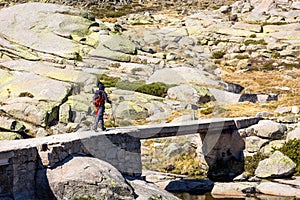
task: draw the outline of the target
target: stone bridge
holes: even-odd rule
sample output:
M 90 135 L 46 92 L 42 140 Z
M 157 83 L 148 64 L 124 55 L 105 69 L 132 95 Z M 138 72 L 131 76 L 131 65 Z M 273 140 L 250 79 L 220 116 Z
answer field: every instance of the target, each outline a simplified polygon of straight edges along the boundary
M 71 133 L 40 138 L 0 142 L 0 197 L 12 196 L 16 199 L 30 199 L 35 195 L 36 189 L 36 177 L 38 172 L 45 169 L 54 167 L 72 154 L 80 154 L 89 155 L 100 159 L 106 161 L 116 167 L 119 171 L 125 175 L 136 176 L 141 176 L 142 172 L 141 149 L 141 139 L 159 138 L 199 133 L 202 140 L 202 149 L 209 167 L 208 175 L 211 179 L 218 180 L 227 180 L 243 172 L 244 163 L 243 150 L 245 145 L 237 130 L 257 123 L 259 118 L 239 118 L 231 119 L 221 118 L 219 119 L 213 119 L 199 120 L 177 124 L 164 124 L 152 126 L 146 126 L 119 128 L 109 130 L 105 132 L 95 132 L 91 131 Z

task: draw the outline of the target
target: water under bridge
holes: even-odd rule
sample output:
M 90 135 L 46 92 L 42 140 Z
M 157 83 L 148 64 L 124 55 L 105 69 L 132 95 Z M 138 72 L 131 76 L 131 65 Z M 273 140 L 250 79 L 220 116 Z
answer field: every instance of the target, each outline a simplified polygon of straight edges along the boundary
M 244 162 L 243 151 L 246 145 L 237 130 L 258 123 L 259 118 L 230 118 L 208 119 L 202 119 L 175 124 L 171 123 L 145 126 L 114 128 L 104 132 L 98 132 L 90 131 L 70 133 L 39 138 L 9 141 L 0 141 L 0 196 L 12 195 L 16 196 L 20 195 L 29 197 L 35 194 L 36 187 L 35 182 L 36 175 L 39 170 L 54 167 L 73 154 L 82 154 L 92 156 L 108 162 L 118 169 L 123 175 L 137 176 L 141 176 L 142 172 L 141 149 L 141 139 L 161 138 L 192 134 L 200 134 L 202 142 L 202 150 L 209 168 L 208 175 L 211 179 L 220 180 L 224 180 L 229 179 L 243 172 Z

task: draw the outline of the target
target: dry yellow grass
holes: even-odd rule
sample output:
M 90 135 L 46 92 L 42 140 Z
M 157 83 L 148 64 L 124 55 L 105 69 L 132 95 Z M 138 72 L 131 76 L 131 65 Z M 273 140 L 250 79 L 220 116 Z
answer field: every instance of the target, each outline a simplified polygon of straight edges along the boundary
M 225 117 L 247 117 L 254 116 L 258 113 L 264 111 L 271 112 L 275 110 L 274 106 L 272 106 L 272 103 L 268 103 L 262 104 L 247 102 L 242 102 L 240 103 L 228 105 L 225 108 Z
M 238 73 L 230 72 L 221 78 L 226 81 L 242 85 L 246 89 L 244 89 L 243 93 L 262 94 L 278 94 L 279 96 L 278 101 L 272 101 L 262 104 L 245 103 L 241 103 L 234 105 L 230 105 L 226 107 L 226 115 L 231 116 L 239 116 L 248 115 L 260 111 L 274 111 L 278 105 L 289 106 L 300 105 L 300 69 L 293 68 L 293 70 L 289 70 L 255 71 L 242 73 Z
M 178 111 L 173 111 L 171 115 L 168 117 L 167 122 L 170 122 L 174 120 L 174 119 L 183 115 L 183 113 Z
M 255 71 L 238 74 L 239 73 L 229 73 L 222 76 L 223 80 L 239 84 L 245 87 L 244 93 L 268 94 L 272 93 L 281 94 L 285 94 L 289 96 L 295 94 L 299 94 L 300 82 L 300 69 L 292 69 L 294 70 L 270 71 Z M 291 90 L 287 90 L 279 89 L 285 87 L 291 88 Z
M 271 101 L 264 103 L 258 103 L 244 102 L 223 106 L 215 104 L 217 103 L 212 102 L 202 105 L 200 109 L 197 114 L 197 117 L 201 118 L 202 117 L 238 117 L 255 116 L 259 112 L 265 111 L 269 112 L 273 112 L 278 106 L 300 106 L 300 69 L 295 68 L 287 70 L 257 71 L 250 71 L 242 73 L 235 73 L 234 69 L 230 69 L 225 67 L 219 66 L 224 70 L 228 72 L 221 77 L 224 81 L 238 84 L 244 87 L 243 93 L 258 94 L 278 94 L 278 101 Z

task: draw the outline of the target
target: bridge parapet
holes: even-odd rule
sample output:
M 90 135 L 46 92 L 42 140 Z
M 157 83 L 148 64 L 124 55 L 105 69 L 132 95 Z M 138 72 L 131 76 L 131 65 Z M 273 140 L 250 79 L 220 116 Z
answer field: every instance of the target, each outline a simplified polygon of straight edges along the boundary
M 133 136 L 142 139 L 148 139 L 155 138 L 168 137 L 184 135 L 193 134 L 197 133 L 204 134 L 211 132 L 220 131 L 218 132 L 229 133 L 224 130 L 232 130 L 241 129 L 252 125 L 257 124 L 260 118 L 254 117 L 250 117 L 248 118 L 224 118 L 202 119 L 189 121 L 182 123 L 158 124 L 160 125 L 142 126 L 138 127 L 137 131 L 131 133 L 129 134 Z

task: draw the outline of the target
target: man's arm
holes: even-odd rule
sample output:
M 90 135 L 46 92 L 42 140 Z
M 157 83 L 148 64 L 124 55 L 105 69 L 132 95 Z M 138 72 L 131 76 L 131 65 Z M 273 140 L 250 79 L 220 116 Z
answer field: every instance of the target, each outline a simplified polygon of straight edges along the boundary
M 103 92 L 105 101 L 110 104 L 113 102 L 108 98 L 108 97 L 106 92 Z

